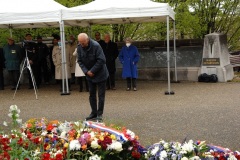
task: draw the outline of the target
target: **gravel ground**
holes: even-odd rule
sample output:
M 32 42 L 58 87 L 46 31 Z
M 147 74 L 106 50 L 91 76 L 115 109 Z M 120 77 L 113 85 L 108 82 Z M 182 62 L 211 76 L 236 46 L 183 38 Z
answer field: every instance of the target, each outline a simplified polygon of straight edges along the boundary
M 205 140 L 209 143 L 229 148 L 233 150 L 240 150 L 240 122 L 240 101 L 239 97 L 240 93 L 240 83 L 235 82 L 221 83 L 206 83 L 188 82 L 174 83 L 170 86 L 176 95 L 163 95 L 167 88 L 167 83 L 160 81 L 138 81 L 138 91 L 125 91 L 126 87 L 125 81 L 117 81 L 117 90 L 113 91 L 107 91 L 104 115 L 105 122 L 109 122 L 123 125 L 136 133 L 140 138 L 140 142 L 145 146 L 158 142 L 161 138 L 167 141 L 177 141 L 181 142 L 184 138 L 196 140 Z M 16 95 L 15 100 L 12 100 L 13 92 L 8 85 L 4 91 L 0 91 L 0 122 L 11 120 L 7 116 L 10 105 L 15 104 L 21 109 L 20 117 L 25 121 L 31 118 L 38 118 L 45 117 L 50 120 L 57 119 L 61 121 L 72 121 L 83 120 L 90 114 L 90 108 L 88 100 L 88 92 L 78 92 L 78 86 L 73 84 L 72 88 L 71 95 L 60 96 L 59 85 L 44 85 L 38 91 L 38 100 L 35 99 L 34 90 L 27 89 L 27 86 L 21 86 Z

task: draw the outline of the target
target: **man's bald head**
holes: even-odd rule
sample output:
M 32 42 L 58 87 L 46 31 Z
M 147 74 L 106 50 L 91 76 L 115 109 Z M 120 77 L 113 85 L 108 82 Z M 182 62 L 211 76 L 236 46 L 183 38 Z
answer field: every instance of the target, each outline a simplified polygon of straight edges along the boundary
M 78 39 L 79 43 L 83 48 L 88 46 L 89 40 L 89 38 L 87 34 L 85 33 L 81 33 L 78 35 Z

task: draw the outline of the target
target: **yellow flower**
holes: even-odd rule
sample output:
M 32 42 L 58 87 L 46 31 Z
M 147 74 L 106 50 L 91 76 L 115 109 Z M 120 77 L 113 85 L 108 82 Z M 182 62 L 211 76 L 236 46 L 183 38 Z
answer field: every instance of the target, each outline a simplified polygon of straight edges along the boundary
M 105 137 L 101 136 L 100 135 L 99 140 L 103 141 L 105 139 L 103 138 Z
M 68 148 L 69 144 L 67 143 L 65 143 L 64 146 L 64 148 Z
M 80 136 L 80 134 L 77 134 L 77 138 L 81 137 Z
M 110 137 L 112 140 L 116 140 L 116 136 L 112 134 Z
M 49 144 L 46 148 L 46 150 L 49 150 L 51 148 Z

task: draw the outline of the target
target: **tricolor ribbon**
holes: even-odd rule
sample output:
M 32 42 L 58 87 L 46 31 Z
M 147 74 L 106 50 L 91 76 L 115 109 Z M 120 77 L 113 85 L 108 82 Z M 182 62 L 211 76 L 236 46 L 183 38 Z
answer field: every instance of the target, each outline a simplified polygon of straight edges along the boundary
M 119 131 L 112 128 L 107 127 L 98 123 L 96 123 L 89 121 L 85 121 L 84 124 L 89 127 L 94 128 L 96 128 L 102 131 L 110 133 L 116 136 L 119 141 L 124 142 L 128 141 L 128 140 L 123 133 Z

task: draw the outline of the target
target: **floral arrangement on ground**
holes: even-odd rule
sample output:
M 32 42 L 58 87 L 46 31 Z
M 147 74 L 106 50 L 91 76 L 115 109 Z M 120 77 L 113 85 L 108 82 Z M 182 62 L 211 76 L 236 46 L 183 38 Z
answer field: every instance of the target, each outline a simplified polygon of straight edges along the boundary
M 15 104 L 10 107 L 8 116 L 12 118 L 10 123 L 3 121 L 3 125 L 10 128 L 9 133 L 5 133 L 1 129 L 0 136 L 0 160 L 80 160 L 158 160 L 196 160 L 200 159 L 219 160 L 240 160 L 240 152 L 237 151 L 233 152 L 228 149 L 212 145 L 208 145 L 205 141 L 199 141 L 195 142 L 190 140 L 183 143 L 175 142 L 167 142 L 163 140 L 148 147 L 144 147 L 140 145 L 138 136 L 130 130 L 120 126 L 112 125 L 107 126 L 102 123 L 88 121 L 68 122 L 60 122 L 57 120 L 49 121 L 45 118 L 38 119 L 36 118 L 30 119 L 25 123 L 19 118 L 20 110 Z

